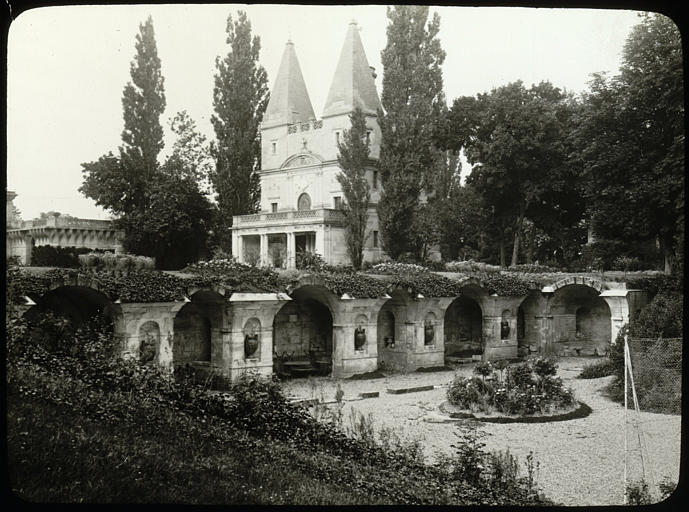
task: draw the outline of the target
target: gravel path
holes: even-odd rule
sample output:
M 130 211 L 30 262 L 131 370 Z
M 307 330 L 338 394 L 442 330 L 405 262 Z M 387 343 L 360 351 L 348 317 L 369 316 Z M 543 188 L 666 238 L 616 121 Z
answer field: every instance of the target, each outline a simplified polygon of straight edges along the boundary
M 529 452 L 533 451 L 535 460 L 539 463 L 537 482 L 548 497 L 565 505 L 582 506 L 623 504 L 624 440 L 624 407 L 604 397 L 601 392 L 612 377 L 584 380 L 574 378 L 585 364 L 592 362 L 592 358 L 565 358 L 560 361 L 558 374 L 575 392 L 575 397 L 592 407 L 592 414 L 585 418 L 551 423 L 515 424 L 478 423 L 479 429 L 487 434 L 483 439 L 487 450 L 509 450 L 523 465 Z M 395 375 L 384 378 L 356 381 L 325 378 L 299 379 L 287 382 L 284 387 L 288 394 L 308 398 L 317 398 L 332 401 L 339 383 L 344 393 L 345 405 L 343 409 L 346 424 L 354 409 L 366 415 L 371 414 L 376 427 L 386 426 L 395 428 L 402 438 L 421 440 L 427 457 L 432 460 L 436 453 L 452 453 L 451 445 L 456 441 L 455 424 L 433 422 L 442 419 L 438 407 L 445 399 L 445 388 L 399 395 L 388 394 L 386 389 L 427 385 L 446 385 L 456 373 L 468 375 L 472 368 L 468 366 L 455 371 Z M 666 476 L 677 483 L 679 475 L 681 416 L 649 413 L 641 413 L 640 422 L 644 431 L 656 483 Z M 628 473 L 633 480 L 641 477 L 639 451 L 630 452 Z M 628 443 L 631 450 L 639 445 L 633 426 L 634 412 L 629 411 Z M 356 400 L 360 392 L 380 391 L 380 398 Z

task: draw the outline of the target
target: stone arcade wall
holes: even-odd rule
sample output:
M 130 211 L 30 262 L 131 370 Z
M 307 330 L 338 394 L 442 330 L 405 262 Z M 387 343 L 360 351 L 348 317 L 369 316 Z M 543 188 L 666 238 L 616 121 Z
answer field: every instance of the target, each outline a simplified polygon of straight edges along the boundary
M 465 299 L 412 297 L 405 291 L 396 291 L 392 297 L 365 299 L 338 297 L 307 276 L 289 295 L 282 293 L 235 293 L 226 298 L 222 292 L 203 290 L 192 295 L 191 301 L 182 302 L 113 304 L 82 281 L 56 283 L 37 307 L 50 306 L 49 294 L 66 293 L 76 302 L 95 301 L 92 305 L 114 320 L 114 330 L 124 355 L 172 369 L 177 365 L 192 363 L 235 380 L 249 370 L 266 376 L 272 374 L 275 344 L 298 355 L 307 355 L 310 344 L 316 340 L 332 350 L 332 377 L 343 378 L 376 370 L 381 363 L 394 370 L 407 371 L 444 365 L 447 339 L 453 343 L 462 327 L 475 338 L 480 327 L 484 359 L 493 360 L 517 357 L 519 343 L 541 353 L 565 355 L 604 353 L 614 340 L 620 328 L 648 300 L 644 291 L 627 289 L 618 283 L 591 282 L 584 279 L 565 280 L 523 297 L 503 297 L 491 295 L 477 284 L 466 285 L 461 291 Z M 469 301 L 474 301 L 480 312 L 473 308 L 468 324 L 456 315 L 467 310 Z M 332 330 L 328 334 L 322 331 L 330 319 L 316 317 L 319 309 L 332 316 Z M 34 306 L 27 304 L 14 308 L 21 314 L 31 311 Z M 317 308 L 303 306 L 311 300 L 321 303 Z

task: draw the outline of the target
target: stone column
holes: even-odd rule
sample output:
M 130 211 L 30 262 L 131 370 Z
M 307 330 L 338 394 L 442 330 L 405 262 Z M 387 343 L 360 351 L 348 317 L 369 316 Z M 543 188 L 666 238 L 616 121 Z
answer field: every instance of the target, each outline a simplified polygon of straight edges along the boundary
M 612 289 L 601 292 L 600 297 L 603 298 L 608 305 L 611 313 L 611 344 L 615 344 L 616 339 L 621 327 L 629 322 L 630 316 L 629 306 L 627 298 L 628 290 L 624 289 Z
M 260 234 L 260 266 L 269 266 L 268 249 L 268 235 L 264 233 L 265 234 Z
M 232 245 L 231 249 L 232 251 L 232 255 L 238 260 L 236 261 L 240 261 L 239 250 L 239 241 L 241 237 L 241 235 L 239 235 L 238 231 L 234 230 L 232 232 Z
M 174 319 L 178 311 L 184 306 L 185 302 L 166 302 L 164 303 L 125 303 L 120 305 L 122 314 L 115 324 L 115 332 L 122 341 L 123 357 L 129 357 L 138 358 L 140 342 L 139 337 L 139 329 L 145 322 L 152 321 L 158 325 L 160 338 L 158 361 L 159 365 L 173 370 L 173 358 Z
M 494 295 L 480 298 L 483 314 L 484 360 L 495 360 L 512 358 L 516 358 L 518 354 L 517 325 L 517 312 L 520 304 L 524 300 L 525 296 L 515 297 L 503 297 Z M 507 319 L 510 330 L 509 336 L 503 340 L 501 334 L 502 312 L 509 309 L 510 313 Z
M 283 305 L 291 299 L 288 295 L 281 293 L 235 293 L 230 298 L 230 308 L 223 334 L 223 374 L 234 381 L 247 371 L 252 371 L 265 376 L 271 375 L 273 371 L 273 319 Z M 245 355 L 244 340 L 245 336 L 244 328 L 249 320 L 253 321 L 258 320 L 260 324 L 259 348 L 256 353 L 249 357 Z
M 293 231 L 289 231 L 285 234 L 287 235 L 287 268 L 296 268 L 296 261 L 295 234 Z
M 315 232 L 315 252 L 322 256 L 326 259 L 325 250 L 325 237 L 324 226 L 318 226 Z
M 24 236 L 24 248 L 22 262 L 24 265 L 29 266 L 31 265 L 32 251 L 32 243 L 33 239 L 31 235 L 28 234 Z

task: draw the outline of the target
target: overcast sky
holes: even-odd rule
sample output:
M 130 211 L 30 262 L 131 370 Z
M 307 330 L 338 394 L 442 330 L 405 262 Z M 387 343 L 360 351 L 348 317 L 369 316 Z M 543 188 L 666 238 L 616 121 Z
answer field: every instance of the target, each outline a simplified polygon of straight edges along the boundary
M 177 111 L 186 110 L 209 139 L 215 138 L 210 121 L 215 57 L 226 54 L 225 32 L 227 16 L 241 8 L 247 11 L 254 33 L 261 37 L 260 63 L 265 67 L 272 87 L 286 40 L 292 38 L 316 115 L 320 117 L 350 19 L 357 20 L 369 63 L 378 70 L 377 85 L 380 93 L 382 69 L 379 52 L 385 47 L 387 22 L 385 6 L 235 5 L 70 6 L 41 8 L 24 12 L 10 26 L 8 49 L 7 187 L 19 194 L 15 202 L 25 221 L 51 210 L 87 218 L 109 218 L 107 213 L 77 191 L 82 179 L 80 163 L 94 160 L 111 150 L 116 153 L 123 127 L 121 97 L 127 80 L 139 23 L 152 14 L 168 105 L 160 121 L 166 126 L 166 151 L 172 144 L 167 122 Z M 445 90 L 448 103 L 458 96 L 471 95 L 520 79 L 527 85 L 548 79 L 556 86 L 576 92 L 584 91 L 592 72 L 618 70 L 622 48 L 631 27 L 639 22 L 638 12 L 621 10 L 437 7 L 441 20 L 440 39 L 447 56 L 443 67 Z

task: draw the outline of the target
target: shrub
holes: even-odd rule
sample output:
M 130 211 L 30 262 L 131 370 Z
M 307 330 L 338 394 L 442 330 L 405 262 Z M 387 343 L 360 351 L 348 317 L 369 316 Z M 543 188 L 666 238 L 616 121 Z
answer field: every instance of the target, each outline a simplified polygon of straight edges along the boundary
M 630 336 L 636 338 L 682 337 L 683 331 L 683 296 L 675 293 L 661 292 L 653 298 L 653 300 L 645 306 L 634 319 L 630 322 L 629 331 Z
M 240 263 L 233 259 L 222 258 L 199 262 L 189 265 L 183 269 L 183 272 L 194 274 L 205 284 L 221 284 L 233 291 L 253 291 L 257 290 L 275 292 L 285 291 L 288 281 L 271 269 L 257 267 Z
M 552 376 L 556 375 L 558 366 L 556 362 L 550 358 L 544 357 L 536 357 L 531 364 L 534 373 L 542 379 L 548 376 Z
M 322 256 L 317 253 L 313 253 L 306 251 L 299 251 L 296 255 L 296 261 L 295 259 L 296 267 L 299 269 L 314 271 L 322 271 L 326 265 L 325 261 Z
M 613 375 L 614 371 L 614 364 L 610 359 L 606 358 L 606 359 L 592 364 L 586 365 L 577 377 L 581 379 L 588 379 L 599 378 Z
M 441 261 L 437 261 L 427 260 L 423 262 L 423 266 L 427 268 L 432 271 L 440 272 L 444 272 L 446 269 L 445 263 Z
M 90 253 L 104 252 L 101 250 L 95 250 L 83 247 L 64 247 L 46 245 L 42 246 L 37 246 L 32 249 L 31 256 L 31 266 L 37 266 L 71 268 L 79 268 L 79 255 Z
M 447 397 L 449 402 L 463 409 L 488 413 L 494 410 L 507 414 L 530 415 L 538 412 L 549 413 L 556 409 L 573 407 L 575 402 L 572 390 L 564 386 L 561 379 L 553 376 L 552 371 L 558 367 L 544 358 L 539 358 L 537 363 L 541 375 L 534 376 L 531 366 L 527 363 L 507 366 L 507 379 L 495 385 L 477 377 L 465 378 L 457 375 L 448 388 Z M 494 369 L 487 363 L 482 363 L 475 368 L 474 372 L 480 375 L 490 375 Z
M 465 261 L 452 261 L 445 263 L 445 268 L 447 272 L 475 273 L 474 272 L 491 273 L 500 272 L 501 267 L 497 265 L 493 265 L 481 262 L 477 262 L 473 260 L 469 260 Z
M 509 267 L 505 270 L 509 272 L 532 273 L 551 273 L 560 272 L 561 269 L 555 267 L 534 263 L 532 264 L 524 264 L 514 265 Z
M 526 361 L 509 367 L 507 375 L 508 375 L 507 381 L 509 386 L 525 389 L 531 386 L 535 383 L 532 373 L 532 368 Z
M 14 266 L 19 266 L 21 265 L 21 261 L 20 256 L 16 255 L 6 256 L 6 267 L 8 268 Z

